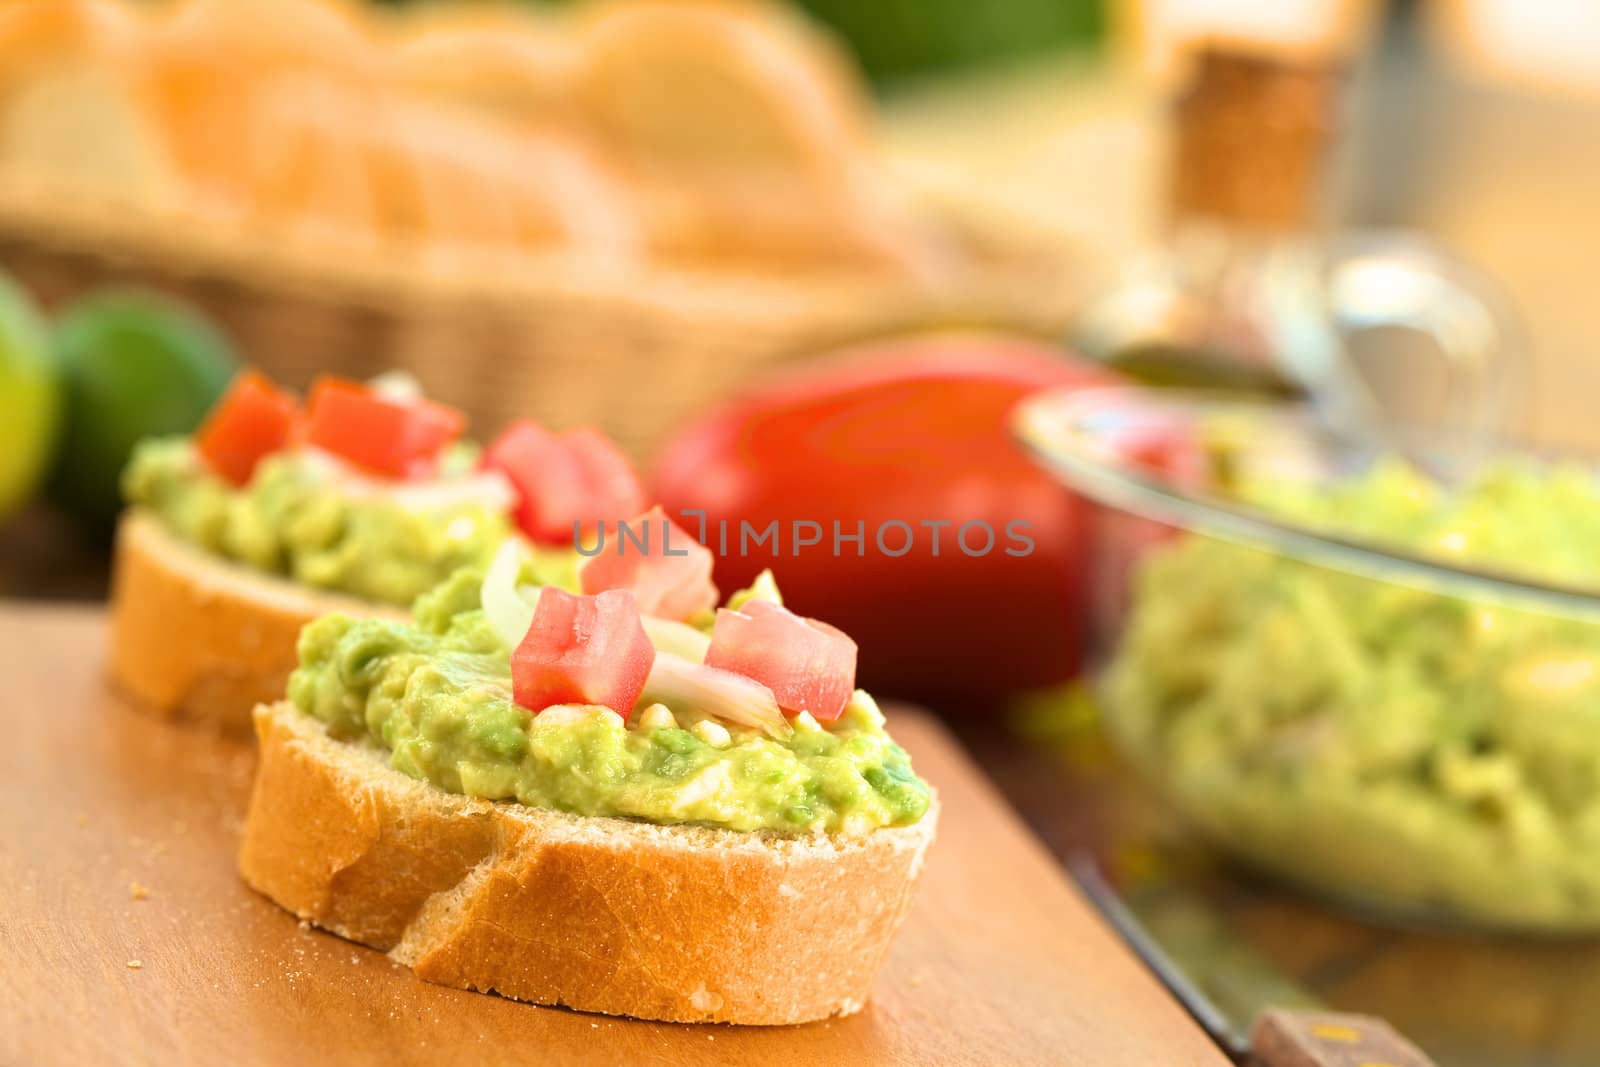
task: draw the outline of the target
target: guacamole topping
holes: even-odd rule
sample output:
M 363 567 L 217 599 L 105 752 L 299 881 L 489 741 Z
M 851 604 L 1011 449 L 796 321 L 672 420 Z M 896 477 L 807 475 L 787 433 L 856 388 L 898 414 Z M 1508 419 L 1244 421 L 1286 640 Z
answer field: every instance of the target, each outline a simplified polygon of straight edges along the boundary
M 479 608 L 483 570 L 469 567 L 417 601 L 412 625 L 334 614 L 306 626 L 299 643 L 300 665 L 290 678 L 289 697 L 300 710 L 322 721 L 335 736 L 382 745 L 395 769 L 453 792 L 582 814 L 633 818 L 656 823 L 695 823 L 742 831 L 855 834 L 917 821 L 929 806 L 929 788 L 913 774 L 907 754 L 885 733 L 883 716 L 869 696 L 858 690 L 840 718 L 823 726 L 802 715 L 785 739 L 656 705 L 635 711 L 628 722 L 607 707 L 559 705 L 535 714 L 513 702 L 509 652 Z
M 1151 550 L 1136 576 L 1129 622 L 1105 677 L 1111 727 L 1131 755 L 1199 825 L 1232 850 L 1302 882 L 1388 909 L 1509 926 L 1600 928 L 1600 623 L 1484 604 L 1335 571 L 1192 534 Z M 1427 554 L 1561 582 L 1600 584 L 1600 488 L 1587 470 L 1510 467 L 1489 471 L 1459 490 L 1446 491 L 1400 463 L 1389 463 L 1358 479 L 1329 487 L 1260 482 L 1237 487 L 1245 501 L 1306 525 Z
M 471 450 L 459 447 L 447 455 L 437 481 L 413 485 L 366 477 L 327 454 L 303 450 L 279 452 L 262 459 L 249 483 L 238 489 L 211 472 L 185 437 L 147 441 L 139 446 L 123 476 L 123 489 L 129 502 L 152 512 L 176 535 L 209 552 L 314 587 L 397 605 L 407 605 L 462 566 L 487 562 L 508 533 L 505 496 L 471 490 L 480 480 L 469 480 L 475 458 Z

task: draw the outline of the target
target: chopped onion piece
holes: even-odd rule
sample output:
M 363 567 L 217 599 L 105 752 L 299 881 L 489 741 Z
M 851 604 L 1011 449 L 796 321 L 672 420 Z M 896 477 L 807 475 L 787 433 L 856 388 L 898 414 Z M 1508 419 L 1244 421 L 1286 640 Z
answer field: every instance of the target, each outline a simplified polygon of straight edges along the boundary
M 640 700 L 647 703 L 660 703 L 689 712 L 701 712 L 724 721 L 757 729 L 773 737 L 784 738 L 793 733 L 770 690 L 759 683 L 731 672 L 705 666 L 665 651 L 658 651 Z
M 332 487 L 345 496 L 357 499 L 384 497 L 411 511 L 426 512 L 477 503 L 490 511 L 509 511 L 517 501 L 516 491 L 503 474 L 490 470 L 448 475 L 419 481 L 400 481 L 371 474 L 326 450 L 308 445 L 298 449 L 299 462 L 309 476 Z
M 480 601 L 487 621 L 508 649 L 516 649 L 531 626 L 538 598 L 538 587 L 517 585 L 525 552 L 520 539 L 513 537 L 506 540 L 499 549 L 480 586 Z
M 749 586 L 732 594 L 725 605 L 732 610 L 741 610 L 750 600 L 764 600 L 783 607 L 783 599 L 771 570 L 769 568 L 761 571 Z
M 301 445 L 295 452 L 303 470 L 310 475 L 318 479 L 328 481 L 341 481 L 346 478 L 367 481 L 372 480 L 362 474 L 351 464 L 330 452 L 313 445 Z
M 424 394 L 421 384 L 411 373 L 401 370 L 391 369 L 374 377 L 367 382 L 368 387 L 387 399 L 402 401 L 413 401 L 422 399 Z
M 660 652 L 667 652 L 696 664 L 702 663 L 710 645 L 710 636 L 697 628 L 681 622 L 645 615 L 641 620 L 653 646 Z
M 440 511 L 455 507 L 475 504 L 494 512 L 506 512 L 516 503 L 515 491 L 503 475 L 494 471 L 483 471 L 461 476 L 449 476 L 426 481 L 379 484 L 373 495 L 381 493 L 406 510 L 419 512 Z M 362 495 L 358 488 L 353 495 Z

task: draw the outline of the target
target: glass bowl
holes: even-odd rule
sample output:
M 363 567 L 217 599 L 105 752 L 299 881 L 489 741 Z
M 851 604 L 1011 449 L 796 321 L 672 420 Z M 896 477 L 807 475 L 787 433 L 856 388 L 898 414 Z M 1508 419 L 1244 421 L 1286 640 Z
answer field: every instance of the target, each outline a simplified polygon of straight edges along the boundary
M 1129 387 L 1039 394 L 1017 410 L 1016 431 L 1028 449 L 1067 487 L 1096 503 L 1090 670 L 1106 727 L 1120 750 L 1192 825 L 1238 859 L 1322 894 L 1406 920 L 1549 932 L 1600 931 L 1600 590 L 1600 484 L 1586 464 L 1396 431 L 1374 445 L 1335 439 L 1303 408 L 1224 396 Z

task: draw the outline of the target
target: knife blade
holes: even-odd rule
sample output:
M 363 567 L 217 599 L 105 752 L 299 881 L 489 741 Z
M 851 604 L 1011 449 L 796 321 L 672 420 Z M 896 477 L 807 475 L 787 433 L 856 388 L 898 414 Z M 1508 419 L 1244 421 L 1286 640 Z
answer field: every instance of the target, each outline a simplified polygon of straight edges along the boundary
M 1119 896 L 1092 855 L 1077 852 L 1068 861 L 1069 871 L 1095 907 L 1195 1019 L 1237 1062 L 1265 1067 L 1437 1067 L 1431 1059 L 1383 1020 L 1374 1016 L 1331 1011 L 1232 935 L 1199 904 L 1175 897 L 1141 918 Z

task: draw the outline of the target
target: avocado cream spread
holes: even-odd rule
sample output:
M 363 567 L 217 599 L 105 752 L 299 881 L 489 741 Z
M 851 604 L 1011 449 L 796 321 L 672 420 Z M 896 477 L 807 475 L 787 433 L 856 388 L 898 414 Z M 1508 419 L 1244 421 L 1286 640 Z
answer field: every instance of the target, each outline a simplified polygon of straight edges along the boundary
M 1111 727 L 1133 757 L 1197 823 L 1234 851 L 1300 881 L 1389 909 L 1506 926 L 1600 929 L 1600 623 L 1499 606 L 1340 573 L 1278 555 L 1190 534 L 1151 550 L 1137 576 L 1127 629 L 1106 675 Z M 1244 501 L 1305 525 L 1410 551 L 1555 582 L 1600 585 L 1600 488 L 1587 470 L 1508 467 L 1489 471 L 1461 489 L 1448 492 L 1404 465 L 1392 463 L 1337 486 L 1242 485 Z
M 929 806 L 929 788 L 914 775 L 906 753 L 886 734 L 882 715 L 866 693 L 857 692 L 838 721 L 819 725 L 804 718 L 781 740 L 729 723 L 709 730 L 682 713 L 664 726 L 658 714 L 634 714 L 630 724 L 609 708 L 559 705 L 536 714 L 513 703 L 509 654 L 479 608 L 480 568 L 465 569 L 415 603 L 415 625 L 330 614 L 305 627 L 299 643 L 300 664 L 289 683 L 290 700 L 343 739 L 368 739 L 388 750 L 391 764 L 401 772 L 453 792 L 588 815 L 619 816 L 659 823 L 696 823 L 731 829 L 854 834 L 917 821 Z
M 123 491 L 130 503 L 151 510 L 177 536 L 211 553 L 311 586 L 391 604 L 406 605 L 464 565 L 487 563 L 508 532 L 502 503 L 459 494 L 453 498 L 401 483 L 389 492 L 381 481 L 354 476 L 330 457 L 293 450 L 263 458 L 247 486 L 236 488 L 210 472 L 185 438 L 146 441 L 137 449 L 123 477 Z M 442 475 L 459 476 L 470 470 L 472 456 L 463 449 L 447 459 Z

